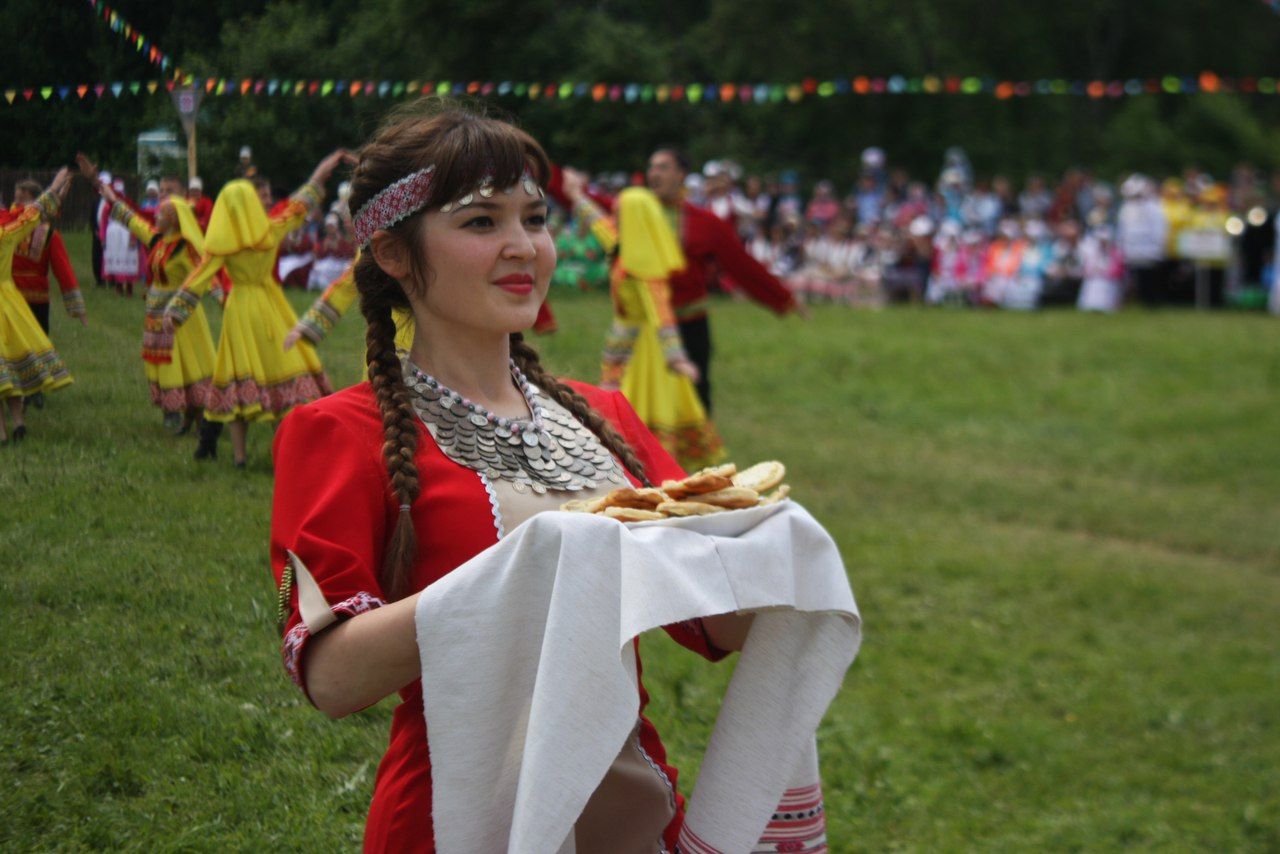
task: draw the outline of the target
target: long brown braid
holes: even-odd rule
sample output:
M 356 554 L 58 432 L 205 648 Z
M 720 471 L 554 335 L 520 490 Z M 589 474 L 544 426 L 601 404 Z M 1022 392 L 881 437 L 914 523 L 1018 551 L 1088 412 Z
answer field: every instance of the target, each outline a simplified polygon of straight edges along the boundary
M 353 176 L 349 207 L 355 212 L 382 190 L 412 172 L 430 166 L 436 167 L 421 211 L 385 230 L 410 248 L 411 282 L 401 283 L 379 267 L 372 251 L 363 251 L 353 273 L 367 325 L 367 369 L 382 420 L 384 436 L 382 455 L 399 512 L 387 545 L 380 579 L 384 594 L 393 601 L 410 593 L 418 541 L 409 508 L 422 491 L 414 456 L 418 445 L 418 423 L 394 341 L 393 308 L 409 309 L 407 290 L 418 294 L 431 283 L 430 266 L 422 251 L 421 229 L 423 212 L 459 197 L 485 178 L 498 187 L 514 186 L 527 169 L 545 190 L 552 169 L 541 146 L 522 130 L 506 123 L 437 99 L 423 99 L 397 110 L 360 151 L 360 161 Z M 618 432 L 593 409 L 582 396 L 544 371 L 535 350 L 517 333 L 511 336 L 511 357 L 526 376 L 584 424 L 639 480 L 649 484 L 637 456 Z
M 418 443 L 417 417 L 412 405 L 409 391 L 403 380 L 403 369 L 395 345 L 395 326 L 392 309 L 405 300 L 400 284 L 378 268 L 370 255 L 365 254 L 358 266 L 374 268 L 358 271 L 365 283 L 361 288 L 361 311 L 367 322 L 366 355 L 369 379 L 382 417 L 384 440 L 382 454 L 393 493 L 399 506 L 395 527 L 387 543 L 381 577 L 383 591 L 392 600 L 400 598 L 408 592 L 417 550 L 417 537 L 409 509 L 420 493 L 419 473 L 414 458 Z
M 643 466 L 635 452 L 620 433 L 606 419 L 593 409 L 585 398 L 571 387 L 557 379 L 543 368 L 536 350 L 523 339 L 522 333 L 511 333 L 510 338 L 511 356 L 517 366 L 532 383 L 547 393 L 593 433 L 608 450 L 623 463 L 627 470 L 645 486 L 651 485 Z

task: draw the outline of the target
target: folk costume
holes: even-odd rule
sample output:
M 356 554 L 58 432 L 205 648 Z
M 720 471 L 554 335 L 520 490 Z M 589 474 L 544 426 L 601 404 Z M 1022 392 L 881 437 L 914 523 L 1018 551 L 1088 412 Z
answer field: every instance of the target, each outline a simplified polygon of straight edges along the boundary
M 789 289 L 749 254 L 733 229 L 709 210 L 682 200 L 677 205 L 663 206 L 663 210 L 678 240 L 686 261 L 686 267 L 670 276 L 671 301 L 684 348 L 701 373 L 696 389 L 705 409 L 711 413 L 710 361 L 712 345 L 707 312 L 708 288 L 713 263 L 734 282 L 740 291 L 758 303 L 780 315 L 796 309 L 797 303 Z M 547 190 L 565 209 L 572 209 L 572 202 L 564 195 L 562 173 L 555 167 Z M 591 194 L 591 198 L 607 212 L 614 212 L 616 199 L 598 194 Z
M 306 692 L 306 650 L 317 633 L 388 603 L 380 581 L 389 532 L 407 512 L 418 535 L 408 591 L 426 591 L 415 614 L 420 639 L 423 608 L 433 590 L 452 589 L 455 604 L 475 608 L 477 632 L 491 631 L 483 626 L 485 605 L 498 603 L 502 624 L 538 634 L 542 608 L 524 618 L 517 596 L 500 602 L 449 583 L 476 578 L 473 558 L 493 557 L 508 542 L 514 549 L 541 526 L 534 518 L 571 498 L 592 499 L 637 481 L 573 413 L 527 379 L 512 360 L 509 375 L 526 402 L 528 417 L 499 417 L 441 384 L 402 354 L 401 367 L 416 434 L 413 457 L 419 494 L 410 503 L 400 504 L 384 463 L 386 432 L 372 385 L 362 383 L 295 410 L 282 423 L 274 445 L 276 478 L 270 557 L 277 583 L 284 669 Z M 479 825 L 475 810 L 507 807 L 513 766 L 543 746 L 573 738 L 582 721 L 556 721 L 542 738 L 521 729 L 524 688 L 508 695 L 491 679 L 471 680 L 447 661 L 446 642 L 433 642 L 429 654 L 419 654 L 424 676 L 398 691 L 403 701 L 393 714 L 390 746 L 379 767 L 365 838 L 365 851 L 504 851 L 502 826 L 479 846 L 460 841 Z M 556 812 L 554 838 L 536 831 L 516 851 L 546 850 L 548 844 L 581 854 L 627 851 L 715 851 L 683 825 L 684 803 L 658 733 L 644 715 L 646 703 L 637 635 L 597 621 L 606 631 L 589 645 L 624 668 L 628 690 L 609 719 L 613 736 L 588 769 L 569 762 L 532 782 L 573 778 L 581 799 Z M 646 478 L 657 483 L 683 474 L 620 394 L 577 384 L 573 388 L 629 443 Z M 821 798 L 814 760 L 799 830 L 795 813 L 783 813 L 784 828 L 767 819 L 774 792 L 746 825 L 750 840 L 783 838 L 792 851 L 825 851 Z M 355 233 L 363 246 L 374 232 L 398 223 L 426 204 L 433 166 L 400 179 L 372 198 L 355 217 Z M 469 742 L 465 717 L 428 731 L 429 702 L 449 690 L 454 685 L 462 703 L 489 704 L 517 725 L 503 728 L 507 738 Z M 432 744 L 484 753 L 481 787 L 503 803 L 451 803 L 456 787 L 435 787 L 436 751 Z M 831 660 L 841 677 L 857 647 L 856 609 L 850 595 L 835 604 L 854 620 L 829 636 L 832 655 L 768 655 L 793 675 L 792 660 Z M 712 645 L 701 615 L 742 610 L 736 600 L 714 610 L 658 622 L 678 643 L 713 661 L 726 655 Z M 820 713 L 839 685 L 832 681 L 794 708 L 774 709 L 804 720 L 798 735 L 811 740 Z M 788 775 L 802 745 L 791 737 L 767 776 Z M 534 553 L 529 567 L 544 582 L 553 566 Z M 573 645 L 574 631 L 546 633 L 551 646 Z M 774 783 L 782 805 L 799 804 L 797 791 Z M 493 789 L 483 782 L 495 768 L 505 783 Z M 426 697 L 422 682 L 438 676 L 444 681 Z M 848 586 L 842 565 L 824 575 Z M 521 181 L 529 195 L 542 192 L 528 175 Z M 521 642 L 516 653 L 536 654 L 538 645 Z M 643 609 L 648 597 L 640 590 L 629 601 Z M 446 779 L 457 780 L 457 763 L 446 763 Z M 559 673 L 582 676 L 582 668 L 560 666 Z M 441 210 L 471 203 L 470 192 Z M 554 760 L 562 752 L 549 747 L 540 758 Z M 477 193 L 492 196 L 494 186 L 481 182 Z M 821 595 L 821 609 L 832 609 L 834 597 Z M 809 632 L 783 632 L 804 644 Z M 717 839 L 724 838 L 718 826 L 701 825 Z M 611 519 L 568 519 L 614 526 Z M 484 664 L 504 670 L 500 655 Z M 777 682 L 762 681 L 775 695 Z
M 140 246 L 124 224 L 110 216 L 110 207 L 106 206 L 100 212 L 99 230 L 104 249 L 103 256 L 103 273 L 105 281 L 114 285 L 120 295 L 132 296 L 134 283 L 145 279 L 145 259 Z M 124 195 L 124 182 L 116 178 L 112 185 L 117 194 L 133 207 L 132 202 Z
M 399 514 L 382 461 L 384 436 L 381 417 L 370 384 L 364 382 L 296 410 L 283 421 L 274 444 L 276 484 L 272 521 L 271 563 L 281 593 L 284 665 L 291 678 L 305 691 L 304 654 L 312 636 L 330 625 L 387 604 L 378 579 L 386 538 Z M 512 373 L 525 392 L 533 417 L 525 420 L 500 419 L 465 408 L 459 397 L 405 362 L 405 376 L 421 421 L 415 458 L 422 490 L 411 511 L 419 538 L 412 590 L 425 588 L 488 547 L 535 513 L 556 509 L 568 498 L 590 498 L 633 481 L 590 431 L 543 392 Z M 655 852 L 660 841 L 671 851 L 679 834 L 684 802 L 675 789 L 677 777 L 655 728 L 643 714 L 648 698 L 641 687 L 634 737 L 601 786 L 603 816 L 585 815 L 579 851 L 634 850 L 641 839 Z M 389 747 L 379 767 L 365 837 L 365 851 L 434 851 L 431 766 L 420 681 L 400 690 L 402 702 L 394 711 Z M 635 449 L 651 481 L 682 477 L 682 471 L 649 433 L 621 394 L 575 385 Z M 666 627 L 676 642 L 713 661 L 726 654 L 712 647 L 700 622 Z M 641 670 L 636 641 L 636 670 Z
M 215 358 L 213 341 L 203 306 L 197 302 L 187 321 L 170 334 L 163 329 L 163 317 L 170 302 L 199 262 L 205 250 L 204 238 L 190 203 L 176 196 L 169 196 L 180 227 L 174 234 L 162 234 L 121 201 L 113 206 L 111 216 L 126 227 L 146 247 L 150 284 L 147 294 L 141 354 L 153 404 L 167 413 L 181 413 L 206 407 L 211 392 Z
M 35 231 L 42 221 L 52 219 L 58 211 L 58 199 L 46 192 L 32 205 L 26 207 L 18 214 L 0 209 L 0 398 L 27 396 L 58 389 L 71 383 L 72 379 L 61 357 L 54 349 L 17 287 L 12 272 L 14 257 L 20 245 Z
M 205 239 L 205 250 L 197 266 L 168 304 L 165 314 L 179 330 L 192 318 L 202 296 L 209 291 L 217 273 L 225 268 L 233 284 L 226 300 L 205 419 L 216 422 L 275 419 L 295 405 L 319 398 L 331 391 L 329 382 L 314 351 L 308 343 L 284 352 L 282 341 L 297 319 L 272 273 L 280 236 L 302 224 L 310 208 L 320 204 L 323 191 L 307 183 L 297 191 L 280 213 L 268 218 L 251 183 L 238 179 L 227 184 L 217 198 Z
M 602 356 L 602 385 L 621 389 L 643 422 L 680 464 L 691 471 L 716 463 L 725 455 L 722 443 L 690 379 L 673 368 L 678 362 L 689 360 L 680 338 L 670 296 L 669 280 L 674 272 L 684 269 L 686 262 L 656 196 L 644 188 L 628 188 L 618 196 L 616 228 L 602 220 L 602 211 L 586 198 L 580 202 L 574 214 L 592 223 L 593 230 L 605 246 L 617 245 L 618 251 L 610 279 L 614 315 Z
M 51 272 L 57 280 L 64 309 L 69 316 L 76 319 L 86 317 L 85 303 L 59 231 L 48 224 L 39 224 L 17 247 L 13 261 L 13 278 L 21 294 L 47 336 L 50 331 L 49 315 L 50 303 L 49 276 Z M 21 213 L 21 208 L 15 205 L 9 212 L 15 216 Z

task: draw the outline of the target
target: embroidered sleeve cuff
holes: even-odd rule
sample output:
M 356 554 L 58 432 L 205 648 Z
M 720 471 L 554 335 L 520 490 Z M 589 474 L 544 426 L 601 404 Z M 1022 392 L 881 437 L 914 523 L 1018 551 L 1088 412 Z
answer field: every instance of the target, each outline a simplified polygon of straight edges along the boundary
M 60 202 L 56 196 L 48 192 L 45 192 L 40 195 L 35 204 L 40 211 L 42 219 L 48 221 L 56 218 L 60 208 Z
M 666 326 L 659 329 L 659 337 L 665 361 L 669 363 L 688 360 L 688 358 L 677 330 L 674 326 Z
M 318 187 L 310 182 L 307 182 L 298 189 L 291 197 L 291 199 L 304 205 L 309 211 L 314 209 L 322 203 L 324 196 L 324 192 L 322 188 Z
M 306 693 L 305 680 L 302 664 L 307 645 L 313 636 L 305 621 L 300 621 L 284 635 L 282 646 L 282 656 L 285 670 L 293 682 Z M 362 591 L 330 608 L 336 622 L 340 622 L 363 613 L 373 610 L 386 604 L 384 600 L 367 592 Z
M 319 299 L 306 311 L 300 320 L 305 335 L 313 343 L 319 344 L 332 329 L 340 318 L 340 314 L 325 300 Z
M 62 296 L 64 308 L 69 316 L 76 318 L 84 317 L 86 314 L 86 307 L 84 298 L 79 288 L 75 290 L 64 292 Z
M 120 201 L 116 201 L 111 208 L 110 215 L 112 219 L 127 226 L 134 213 L 127 205 Z
M 186 322 L 194 312 L 198 304 L 198 297 L 184 288 L 176 292 L 170 300 L 164 313 L 172 319 L 175 326 L 180 326 Z

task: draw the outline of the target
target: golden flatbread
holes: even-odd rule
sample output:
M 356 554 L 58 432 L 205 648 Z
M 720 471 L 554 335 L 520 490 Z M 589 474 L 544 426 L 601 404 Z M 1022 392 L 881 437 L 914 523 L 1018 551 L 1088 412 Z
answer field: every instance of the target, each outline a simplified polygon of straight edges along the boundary
M 603 515 L 624 522 L 634 522 L 656 520 L 667 518 L 664 514 L 648 510 L 629 507 L 610 506 L 603 509 Z
M 756 506 L 759 502 L 760 498 L 759 494 L 750 488 L 730 486 L 713 492 L 700 494 L 697 497 L 697 501 L 730 509 L 739 509 Z
M 653 488 L 636 489 L 628 487 L 612 490 L 605 498 L 603 507 L 628 507 L 651 510 L 669 498 L 661 489 Z
M 790 487 L 786 484 L 782 484 L 775 491 L 764 497 L 760 501 L 760 505 L 768 505 L 777 503 L 787 498 L 790 492 Z
M 657 506 L 656 512 L 672 517 L 682 517 L 706 515 L 725 511 L 724 507 L 700 502 L 683 500 L 685 501 L 667 501 Z
M 762 495 L 777 486 L 784 480 L 786 473 L 786 467 L 779 461 L 764 461 L 739 472 L 732 477 L 733 486 L 751 488 Z

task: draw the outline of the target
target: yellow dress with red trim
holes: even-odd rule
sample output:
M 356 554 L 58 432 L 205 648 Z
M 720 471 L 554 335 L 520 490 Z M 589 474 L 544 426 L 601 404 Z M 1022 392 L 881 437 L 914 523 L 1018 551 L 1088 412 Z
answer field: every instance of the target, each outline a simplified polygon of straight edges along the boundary
M 171 197 L 165 202 L 173 205 L 180 229 L 172 234 L 162 234 L 121 201 L 112 206 L 111 216 L 126 226 L 147 250 L 151 285 L 147 291 L 142 344 L 142 357 L 152 403 L 167 413 L 206 407 L 211 392 L 215 358 L 214 342 L 203 306 L 197 303 L 186 322 L 170 334 L 164 331 L 162 322 L 165 309 L 196 266 L 204 251 L 204 239 L 191 206 L 183 199 Z
M 285 352 L 282 341 L 298 320 L 272 273 L 279 238 L 303 223 L 310 208 L 319 205 L 323 192 L 309 183 L 298 190 L 280 212 L 268 218 L 251 182 L 236 179 L 222 188 L 214 207 L 200 262 L 168 304 L 166 314 L 178 329 L 189 319 L 219 270 L 225 269 L 233 283 L 225 305 L 205 418 L 212 421 L 275 420 L 293 407 L 328 394 L 332 388 L 313 347 L 305 341 Z
M 14 256 L 19 246 L 43 219 L 51 219 L 57 213 L 58 201 L 48 193 L 16 215 L 0 209 L 0 398 L 30 395 L 54 390 L 70 384 L 72 379 L 63 360 L 43 331 L 17 287 L 12 272 Z
M 628 188 L 618 198 L 616 222 L 611 221 L 587 198 L 575 206 L 575 215 L 585 217 L 605 250 L 619 249 L 609 278 L 614 313 L 602 356 L 602 384 L 619 387 L 645 424 L 685 469 L 693 470 L 717 463 L 725 457 L 724 446 L 689 377 L 672 369 L 677 362 L 688 361 L 680 338 L 671 298 L 670 275 L 684 268 L 684 256 L 656 197 L 644 188 Z

